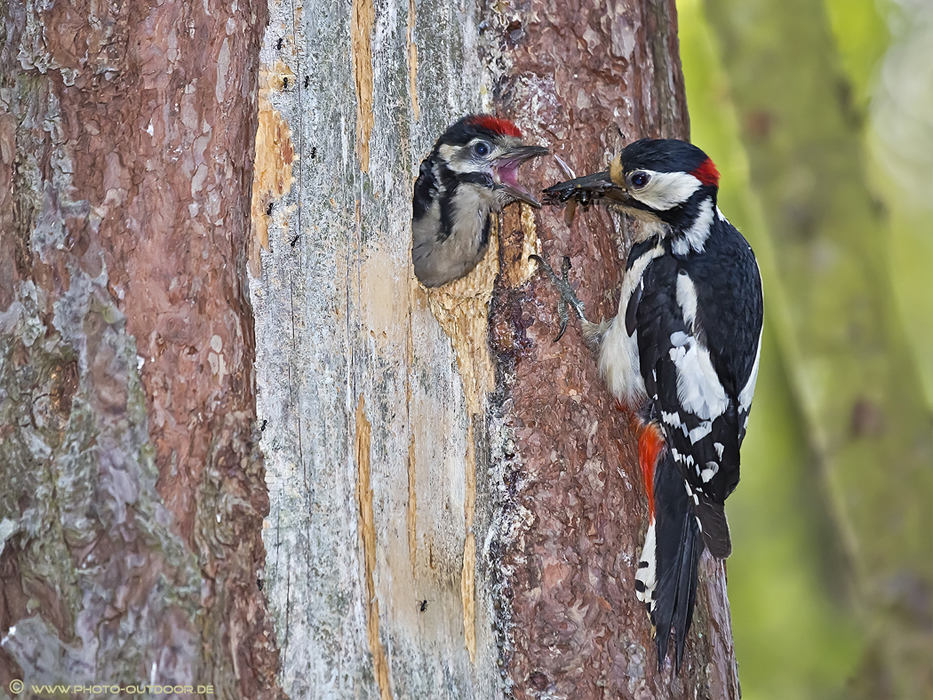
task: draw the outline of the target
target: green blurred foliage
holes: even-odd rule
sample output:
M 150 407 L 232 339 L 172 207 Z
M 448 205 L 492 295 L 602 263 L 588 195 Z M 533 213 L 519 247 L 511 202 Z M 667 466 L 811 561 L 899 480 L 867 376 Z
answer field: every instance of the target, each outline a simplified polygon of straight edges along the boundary
M 891 40 L 890 32 L 877 3 L 873 0 L 825 0 L 826 10 L 836 44 L 839 59 L 854 91 L 853 99 L 861 110 L 867 107 L 871 98 L 878 65 L 883 58 Z
M 872 0 L 824 0 L 842 64 L 853 89 L 857 110 L 870 112 L 871 118 L 864 133 L 867 157 L 866 176 L 887 205 L 890 218 L 887 243 L 894 292 L 903 324 L 910 329 L 909 338 L 921 376 L 928 408 L 933 408 L 933 294 L 929 288 L 930 267 L 933 263 L 933 116 L 933 3 L 926 0 L 879 2 Z
M 931 455 L 933 388 L 933 297 L 927 281 L 933 260 L 933 183 L 925 198 L 913 196 L 896 175 L 899 161 L 917 166 L 922 191 L 924 155 L 892 157 L 885 100 L 904 99 L 899 77 L 909 64 L 899 43 L 905 36 L 922 49 L 933 45 L 917 40 L 915 23 L 903 22 L 889 33 L 890 5 L 883 15 L 871 0 L 678 0 L 681 47 L 692 125 L 692 140 L 713 156 L 723 174 L 719 206 L 744 233 L 758 254 L 765 289 L 766 319 L 760 377 L 743 457 L 742 483 L 728 505 L 735 547 L 729 566 L 734 633 L 744 695 L 747 699 L 924 698 L 933 693 L 931 625 L 933 459 Z M 919 130 L 902 108 L 896 114 L 905 135 Z M 911 105 L 924 92 L 909 81 Z M 933 113 L 933 89 L 929 92 L 926 115 Z

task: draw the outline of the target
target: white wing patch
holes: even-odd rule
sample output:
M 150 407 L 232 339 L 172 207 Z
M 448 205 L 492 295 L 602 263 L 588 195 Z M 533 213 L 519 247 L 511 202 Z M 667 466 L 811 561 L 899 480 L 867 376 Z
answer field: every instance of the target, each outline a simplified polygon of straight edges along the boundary
M 685 481 L 684 483 L 687 495 L 694 501 L 694 505 L 699 505 L 699 498 L 696 494 L 691 487 L 689 482 Z M 701 529 L 702 532 L 702 526 Z
M 669 448 L 674 459 L 677 463 L 682 463 L 687 466 L 694 466 L 695 461 L 692 455 L 688 454 L 685 455 L 681 453 L 672 445 L 670 445 Z
M 694 337 L 679 331 L 672 334 L 670 356 L 675 365 L 677 373 L 677 396 L 682 406 L 702 420 L 711 420 L 726 411 L 728 407 L 728 397 L 712 365 L 708 349 L 702 346 Z
M 698 426 L 689 431 L 688 437 L 693 444 L 695 444 L 707 436 L 712 432 L 712 420 L 707 420 L 701 422 Z

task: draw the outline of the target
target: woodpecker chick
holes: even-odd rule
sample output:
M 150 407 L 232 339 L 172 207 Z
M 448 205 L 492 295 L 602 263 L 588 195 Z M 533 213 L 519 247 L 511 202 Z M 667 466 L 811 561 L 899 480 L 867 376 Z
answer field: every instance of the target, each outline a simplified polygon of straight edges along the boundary
M 629 145 L 612 161 L 609 170 L 561 183 L 544 190 L 547 203 L 602 203 L 646 221 L 628 256 L 617 316 L 598 325 L 585 320 L 583 307 L 567 283 L 557 285 L 563 301 L 574 309 L 583 322 L 584 339 L 597 351 L 600 371 L 614 396 L 632 409 L 639 421 L 639 459 L 648 498 L 649 524 L 636 579 L 636 595 L 646 604 L 655 628 L 659 668 L 663 665 L 672 631 L 676 642 L 676 668 L 680 669 L 696 596 L 698 560 L 705 546 L 715 558 L 726 558 L 732 550 L 723 504 L 739 482 L 739 450 L 744 438 L 758 371 L 763 313 L 761 281 L 757 261 L 748 243 L 717 208 L 719 170 L 701 149 L 682 141 L 643 139 Z
M 516 200 L 536 207 L 541 206 L 532 194 L 517 182 L 517 169 L 527 160 L 548 153 L 546 148 L 522 143 L 521 131 L 512 122 L 489 115 L 468 115 L 455 123 L 438 139 L 431 153 L 423 162 L 414 188 L 412 228 L 412 259 L 416 276 L 426 287 L 438 287 L 465 276 L 481 261 L 488 247 L 492 214 Z

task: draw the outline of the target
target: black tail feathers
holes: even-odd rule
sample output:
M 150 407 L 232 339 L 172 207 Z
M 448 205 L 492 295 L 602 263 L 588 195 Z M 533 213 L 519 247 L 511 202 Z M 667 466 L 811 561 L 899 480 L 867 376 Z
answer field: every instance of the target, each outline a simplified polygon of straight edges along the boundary
M 696 516 L 702 526 L 702 536 L 706 547 L 715 558 L 724 559 L 730 556 L 732 549 L 730 533 L 723 505 L 712 502 L 700 495 L 699 502 L 695 507 Z
M 653 595 L 654 605 L 651 617 L 656 630 L 659 670 L 663 669 L 671 634 L 675 633 L 676 671 L 681 669 L 687 635 L 692 619 L 696 596 L 698 563 L 704 547 L 694 510 L 693 498 L 686 492 L 684 480 L 668 453 L 660 459 L 655 472 L 656 542 L 657 585 Z

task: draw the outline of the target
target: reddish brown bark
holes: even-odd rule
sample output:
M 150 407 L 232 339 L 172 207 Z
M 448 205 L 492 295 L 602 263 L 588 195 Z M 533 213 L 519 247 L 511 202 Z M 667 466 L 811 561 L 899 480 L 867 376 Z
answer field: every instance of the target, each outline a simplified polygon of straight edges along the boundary
M 560 344 L 552 341 L 558 330 L 554 289 L 542 275 L 519 287 L 510 287 L 502 276 L 493 303 L 491 342 L 500 361 L 499 386 L 501 409 L 517 438 L 522 459 L 514 475 L 519 484 L 515 502 L 534 516 L 523 538 L 503 551 L 503 569 L 515 573 L 499 583 L 511 602 L 506 636 L 507 674 L 517 698 L 550 697 L 585 698 L 738 698 L 723 565 L 703 557 L 698 602 L 682 673 L 659 672 L 648 617 L 634 596 L 634 574 L 647 522 L 646 501 L 628 416 L 617 408 L 597 374 L 594 359 L 583 345 L 575 321 Z M 517 20 L 497 30 L 507 74 L 495 88 L 499 110 L 540 136 L 580 174 L 605 169 L 612 154 L 629 141 L 645 136 L 687 138 L 689 130 L 672 0 L 630 0 L 604 6 L 580 2 L 563 3 L 523 2 L 517 10 L 539 20 L 523 26 Z M 626 220 L 620 232 L 604 211 L 580 212 L 569 230 L 558 210 L 546 208 L 534 216 L 545 257 L 557 266 L 564 254 L 572 260 L 571 278 L 592 320 L 614 316 L 630 225 Z M 505 269 L 521 246 L 522 235 L 518 218 L 511 210 L 504 218 L 500 256 Z M 542 160 L 536 167 L 541 182 L 565 179 L 554 165 Z
M 31 281 L 40 289 L 39 312 L 47 337 L 63 344 L 64 325 L 54 314 L 76 282 L 106 285 L 92 291 L 80 346 L 67 350 L 87 359 L 87 366 L 66 358 L 52 366 L 75 375 L 58 380 L 61 435 L 68 435 L 75 384 L 90 403 L 97 436 L 133 421 L 134 376 L 111 343 L 135 340 L 151 444 L 158 473 L 158 495 L 171 516 L 155 519 L 196 558 L 199 575 L 192 580 L 166 552 L 133 523 L 136 510 L 162 506 L 131 501 L 124 532 L 93 520 L 84 543 L 66 540 L 76 567 L 87 566 L 88 546 L 98 561 L 145 560 L 145 565 L 113 565 L 112 578 L 97 584 L 121 590 L 122 602 L 101 613 L 111 627 L 160 586 L 165 586 L 161 628 L 130 642 L 139 661 L 109 668 L 130 672 L 123 678 L 96 677 L 98 683 L 149 677 L 146 645 L 171 647 L 176 633 L 187 638 L 193 658 L 180 658 L 189 679 L 241 697 L 275 697 L 276 654 L 272 630 L 256 580 L 265 560 L 260 527 L 268 508 L 262 461 L 255 444 L 254 343 L 245 269 L 257 104 L 258 47 L 266 20 L 265 1 L 94 4 L 78 0 L 29 17 L 32 8 L 5 5 L 7 35 L 0 59 L 8 101 L 0 118 L 0 204 L 4 258 L 0 278 L 0 311 L 9 308 L 21 283 Z M 83 594 L 67 581 L 44 581 L 33 570 L 22 585 L 31 593 L 49 587 L 38 608 L 26 610 L 21 595 L 10 595 L 1 610 L 3 631 L 30 614 L 52 623 L 65 643 L 75 639 L 73 614 L 87 614 L 87 603 L 70 609 L 60 599 Z M 19 590 L 17 550 L 7 547 L 1 572 L 6 590 Z M 3 655 L 4 676 L 21 677 L 10 656 Z M 115 494 L 99 490 L 103 510 Z M 38 362 L 34 346 L 23 362 Z M 91 443 L 81 453 L 99 455 Z M 4 503 L 17 518 L 23 511 Z

